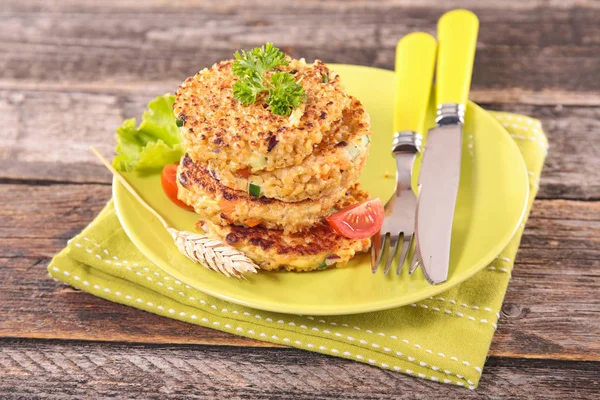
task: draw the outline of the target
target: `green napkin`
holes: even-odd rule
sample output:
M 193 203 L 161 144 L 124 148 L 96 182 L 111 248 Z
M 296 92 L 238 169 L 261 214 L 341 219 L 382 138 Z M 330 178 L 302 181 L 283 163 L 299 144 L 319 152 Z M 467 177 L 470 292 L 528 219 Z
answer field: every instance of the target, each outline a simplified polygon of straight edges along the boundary
M 247 337 L 345 358 L 426 379 L 472 388 L 477 386 L 497 323 L 524 225 L 494 262 L 470 279 L 437 296 L 406 306 L 385 311 L 345 316 L 321 317 L 282 314 L 257 310 L 225 302 L 198 291 L 170 276 L 147 260 L 131 242 L 120 225 L 111 200 L 94 221 L 78 235 L 53 259 L 48 268 L 51 276 L 71 286 L 106 299 L 167 317 Z M 531 192 L 528 211 L 538 189 L 539 176 L 547 151 L 547 141 L 538 121 L 519 115 L 503 113 L 492 113 L 503 125 L 519 146 L 529 171 Z

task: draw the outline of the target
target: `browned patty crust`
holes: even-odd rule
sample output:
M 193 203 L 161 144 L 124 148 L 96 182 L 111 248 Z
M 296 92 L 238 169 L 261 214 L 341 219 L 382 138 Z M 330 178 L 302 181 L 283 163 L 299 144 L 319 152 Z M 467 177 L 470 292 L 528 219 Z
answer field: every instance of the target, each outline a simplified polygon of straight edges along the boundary
M 194 161 L 186 154 L 182 159 L 177 171 L 178 198 L 192 207 L 203 218 L 220 225 L 234 224 L 251 226 L 259 224 L 265 228 L 282 229 L 288 232 L 294 232 L 309 227 L 336 210 L 336 204 L 341 204 L 345 197 L 351 196 L 357 185 L 346 188 L 340 187 L 338 191 L 329 196 L 314 200 L 309 199 L 293 203 L 288 203 L 264 197 L 251 197 L 247 192 L 234 190 L 223 185 L 215 178 L 207 168 Z
M 205 232 L 224 241 L 243 252 L 263 269 L 273 270 L 282 268 L 291 271 L 308 271 L 323 268 L 334 265 L 338 267 L 345 265 L 357 252 L 366 251 L 369 247 L 370 239 L 352 239 L 344 237 L 338 234 L 324 221 L 317 222 L 301 232 L 289 233 L 274 229 L 267 229 L 261 226 L 251 227 L 215 224 L 207 220 L 200 220 L 199 225 Z M 336 204 L 336 208 L 343 208 L 367 199 L 369 195 L 358 187 L 354 187 Z

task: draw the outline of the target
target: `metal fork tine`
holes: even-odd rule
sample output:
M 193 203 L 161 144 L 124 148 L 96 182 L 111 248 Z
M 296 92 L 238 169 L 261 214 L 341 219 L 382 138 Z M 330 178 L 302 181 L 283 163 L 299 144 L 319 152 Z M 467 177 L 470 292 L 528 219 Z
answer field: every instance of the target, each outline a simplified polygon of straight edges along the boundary
M 383 241 L 381 238 L 381 232 L 379 232 L 372 238 L 371 253 L 371 262 L 372 272 L 375 273 L 378 269 L 379 264 L 380 264 L 384 246 L 385 236 Z
M 420 265 L 418 261 L 419 260 L 415 261 L 414 260 L 414 264 L 412 264 L 409 270 L 409 274 L 411 275 L 417 270 Z
M 409 271 L 409 275 L 412 275 L 416 270 L 420 266 L 418 258 L 415 250 L 413 257 L 411 261 L 411 265 Z
M 383 274 L 388 274 L 389 271 L 391 267 L 391 265 L 397 253 L 398 247 L 399 242 L 400 244 L 400 235 L 396 236 L 391 236 L 390 234 L 390 243 L 389 245 L 390 249 L 389 251 L 385 269 Z
M 416 240 L 414 236 L 413 237 L 412 244 L 416 245 L 412 249 L 412 253 L 409 262 L 409 275 L 412 275 L 418 267 L 418 262 L 416 244 Z
M 403 268 L 405 262 L 409 253 L 412 241 L 412 237 L 407 238 L 407 237 L 403 235 L 403 242 L 402 247 L 398 261 L 396 272 L 397 275 L 399 275 Z
M 382 249 L 380 254 L 379 261 L 380 264 L 386 262 L 387 258 L 386 257 L 386 253 L 389 258 L 390 248 L 390 242 L 391 236 L 389 232 L 384 235 L 382 242 L 383 242 L 382 247 Z M 384 273 L 385 275 L 385 271 L 384 269 Z

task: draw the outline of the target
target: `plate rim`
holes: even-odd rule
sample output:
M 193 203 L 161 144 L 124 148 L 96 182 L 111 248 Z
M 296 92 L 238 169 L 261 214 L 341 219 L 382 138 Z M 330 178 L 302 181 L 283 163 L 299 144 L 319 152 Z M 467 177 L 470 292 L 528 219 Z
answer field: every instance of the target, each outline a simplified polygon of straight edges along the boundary
M 364 304 L 353 304 L 343 307 L 338 306 L 334 309 L 321 306 L 298 307 L 294 305 L 282 304 L 270 302 L 254 302 L 229 296 L 218 292 L 207 287 L 203 287 L 190 283 L 184 274 L 168 266 L 166 261 L 156 255 L 131 231 L 129 226 L 124 221 L 119 203 L 120 191 L 128 193 L 117 179 L 113 176 L 112 189 L 113 203 L 115 207 L 115 211 L 121 225 L 127 236 L 140 252 L 161 270 L 202 292 L 228 302 L 258 310 L 289 314 L 305 314 L 323 316 L 350 315 L 368 312 L 380 311 L 403 306 L 420 301 L 430 296 L 434 296 L 462 283 L 477 273 L 494 260 L 507 245 L 517 232 L 525 217 L 530 198 L 530 191 L 525 160 L 520 156 L 521 171 L 524 176 L 524 188 L 525 194 L 523 204 L 519 218 L 516 224 L 503 240 L 498 242 L 494 248 L 489 252 L 490 256 L 484 259 L 478 264 L 456 278 L 439 285 L 430 285 L 425 289 L 407 296 L 399 297 L 400 301 L 394 301 L 396 298 L 389 298 L 381 301 Z M 506 133 L 510 147 L 520 155 L 522 155 L 516 143 L 509 135 L 505 128 L 483 108 L 469 100 L 469 106 L 479 108 L 484 113 L 491 123 L 495 124 Z M 347 64 L 330 64 L 344 67 L 361 68 L 394 73 L 393 71 L 372 67 Z M 168 267 L 168 272 L 163 266 Z M 372 274 L 369 269 L 368 274 Z

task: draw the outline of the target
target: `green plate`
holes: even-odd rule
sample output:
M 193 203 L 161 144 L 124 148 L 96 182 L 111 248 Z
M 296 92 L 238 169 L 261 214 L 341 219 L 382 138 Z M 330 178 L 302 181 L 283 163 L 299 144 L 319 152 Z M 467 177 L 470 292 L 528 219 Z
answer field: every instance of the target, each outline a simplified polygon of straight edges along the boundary
M 470 277 L 490 263 L 506 245 L 523 219 L 528 197 L 528 183 L 526 167 L 518 148 L 509 135 L 493 117 L 472 102 L 467 107 L 460 186 L 453 228 L 450 272 L 448 281 L 441 285 L 433 286 L 427 283 L 420 270 L 411 276 L 406 272 L 384 276 L 382 272 L 372 275 L 367 254 L 358 255 L 344 268 L 305 273 L 277 272 L 262 272 L 248 277 L 248 281 L 229 279 L 192 262 L 179 253 L 171 238 L 158 221 L 148 212 L 117 182 L 113 182 L 113 191 L 116 208 L 123 227 L 130 238 L 143 254 L 166 272 L 189 285 L 213 296 L 235 303 L 263 310 L 287 313 L 322 315 L 334 315 L 358 313 L 386 309 L 413 303 L 446 290 Z M 370 156 L 360 180 L 371 195 L 385 201 L 393 194 L 395 165 L 391 155 L 394 75 L 392 71 L 349 65 L 333 65 L 334 69 L 341 75 L 348 92 L 361 100 L 370 114 L 374 133 Z M 177 229 L 193 231 L 197 216 L 172 204 L 162 192 L 159 175 L 142 177 L 136 174 L 125 174 L 127 178 L 140 194 Z M 433 105 L 429 117 L 429 125 L 433 127 Z M 418 172 L 420 158 L 415 166 Z

